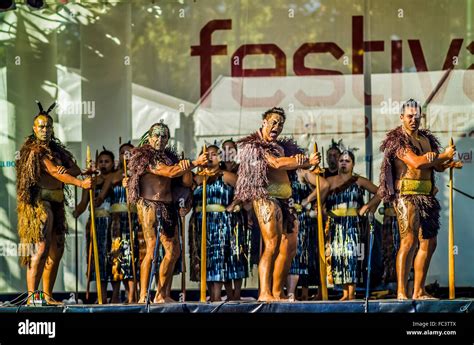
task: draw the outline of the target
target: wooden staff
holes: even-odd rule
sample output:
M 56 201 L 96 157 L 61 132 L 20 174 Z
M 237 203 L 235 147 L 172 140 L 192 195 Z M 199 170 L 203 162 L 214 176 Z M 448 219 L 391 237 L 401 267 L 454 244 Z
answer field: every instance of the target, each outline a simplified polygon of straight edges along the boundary
M 181 268 L 182 271 L 181 276 L 181 295 L 180 302 L 185 302 L 186 298 L 186 265 L 185 261 L 186 255 L 185 228 L 185 223 L 184 218 L 183 216 L 179 216 L 179 224 L 178 222 L 180 233 L 181 231 L 182 243 Z
M 75 294 L 76 305 L 78 303 L 78 299 L 79 287 L 78 289 L 79 283 L 79 270 L 78 265 L 79 267 L 78 250 L 78 217 L 75 217 L 75 291 L 76 289 Z M 78 188 L 76 185 L 74 188 L 74 196 L 75 208 L 77 208 L 78 200 Z
M 128 198 L 128 188 L 125 188 L 126 200 L 127 208 L 128 220 L 130 235 L 130 239 L 132 267 L 133 281 L 134 287 L 135 297 L 138 301 L 137 283 L 136 270 L 135 265 L 134 240 L 134 230 L 132 222 L 131 214 L 130 205 Z M 125 156 L 123 160 L 124 166 L 124 172 L 126 178 L 127 176 L 127 164 Z
M 317 204 L 317 212 L 318 234 L 319 263 L 320 265 L 320 286 L 322 294 L 322 300 L 328 300 L 328 295 L 326 278 L 327 276 L 325 254 L 324 231 L 323 224 L 323 220 L 320 190 L 319 169 L 315 169 L 316 177 L 316 182 Z M 317 144 L 314 142 L 314 153 L 318 152 Z
M 181 280 L 182 298 L 182 302 L 185 302 L 186 298 L 186 260 L 185 262 L 186 256 L 186 243 L 185 222 L 185 217 L 180 215 L 180 221 L 182 241 L 182 269 Z M 181 155 L 181 159 L 184 160 L 184 152 L 182 152 Z
M 206 211 L 207 195 L 206 191 L 207 187 L 207 176 L 204 168 L 201 173 L 203 177 L 202 190 L 202 211 L 201 244 L 201 261 L 200 298 L 200 302 L 206 303 L 206 283 L 207 253 L 207 217 Z M 203 148 L 203 153 L 206 154 L 206 144 Z
M 448 260 L 449 284 L 449 299 L 455 299 L 455 276 L 454 241 L 454 228 L 453 205 L 453 172 L 454 168 L 452 166 L 449 170 L 449 224 L 448 247 L 448 251 L 449 255 Z M 450 146 L 454 145 L 453 139 L 451 136 L 450 142 Z
M 102 291 L 100 275 L 99 264 L 98 250 L 97 237 L 95 223 L 94 197 L 94 188 L 89 189 L 89 197 L 91 224 L 92 241 L 94 256 L 94 262 L 96 277 L 96 281 L 98 296 L 98 300 L 99 304 L 103 304 L 102 297 Z M 87 163 L 89 170 L 92 166 L 91 155 L 89 146 L 87 146 Z
M 92 239 L 92 235 L 93 234 L 89 233 L 89 241 L 88 252 L 87 273 L 86 294 L 86 300 L 89 300 L 90 292 L 91 273 L 92 269 L 91 267 L 92 265 Z M 96 150 L 95 156 L 95 160 L 97 163 L 98 157 L 98 150 Z M 89 167 L 89 161 L 87 161 L 85 166 Z
M 91 273 L 91 268 L 92 250 L 92 236 L 90 236 L 89 247 L 88 252 L 88 256 L 87 275 L 86 296 L 86 300 L 89 300 L 90 287 Z

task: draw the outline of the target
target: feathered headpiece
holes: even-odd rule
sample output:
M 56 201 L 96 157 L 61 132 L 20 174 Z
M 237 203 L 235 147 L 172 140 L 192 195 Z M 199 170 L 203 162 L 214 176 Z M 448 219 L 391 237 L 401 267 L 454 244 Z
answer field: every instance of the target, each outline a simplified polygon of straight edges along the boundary
M 332 149 L 335 149 L 339 151 L 340 154 L 342 152 L 343 142 L 342 144 L 343 139 L 340 139 L 337 143 L 332 137 L 331 142 L 331 144 L 328 149 L 328 151 Z
M 34 101 L 37 103 L 39 109 L 39 113 L 35 116 L 42 115 L 48 115 L 49 117 L 49 113 L 53 110 L 57 103 L 55 101 L 51 104 L 47 110 L 48 111 L 44 111 L 42 104 L 37 100 Z
M 354 152 L 360 149 L 356 147 L 345 146 L 342 142 L 342 138 L 338 143 L 339 147 L 340 152 L 341 150 L 341 154 L 342 154 L 350 152 L 353 154 L 356 153 Z

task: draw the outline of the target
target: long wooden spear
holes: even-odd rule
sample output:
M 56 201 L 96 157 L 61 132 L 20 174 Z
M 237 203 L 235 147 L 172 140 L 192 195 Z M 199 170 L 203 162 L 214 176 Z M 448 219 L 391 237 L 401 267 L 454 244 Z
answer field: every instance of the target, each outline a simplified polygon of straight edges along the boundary
M 88 249 L 88 256 L 87 275 L 86 294 L 86 300 L 89 300 L 90 285 L 91 275 L 91 269 L 92 251 L 92 236 L 90 233 L 90 237 Z
M 78 303 L 78 299 L 79 287 L 78 289 L 79 283 L 79 270 L 78 247 L 78 217 L 75 217 L 75 296 L 76 304 Z M 78 188 L 76 185 L 74 188 L 74 200 L 75 204 L 74 205 L 75 209 L 77 208 L 78 200 Z M 77 164 L 76 162 L 75 160 L 75 164 Z
M 328 298 L 327 284 L 326 279 L 327 273 L 326 269 L 325 252 L 324 234 L 322 209 L 321 200 L 319 173 L 319 169 L 315 169 L 316 179 L 317 206 L 318 241 L 319 260 L 320 272 L 320 286 L 322 294 L 322 300 L 327 300 Z M 314 143 L 314 153 L 318 152 L 317 143 Z
M 92 240 L 94 256 L 94 261 L 96 277 L 96 281 L 98 296 L 98 300 L 99 304 L 103 304 L 102 297 L 102 291 L 100 274 L 99 263 L 98 250 L 97 237 L 95 223 L 94 195 L 94 188 L 89 189 L 89 200 L 90 208 L 91 226 Z M 89 146 L 87 146 L 87 151 L 86 156 L 88 168 L 91 169 L 92 167 L 91 155 Z
M 134 231 L 131 214 L 130 205 L 128 197 L 128 188 L 125 188 L 126 200 L 127 208 L 128 220 L 130 235 L 130 243 L 132 267 L 133 280 L 134 288 L 135 299 L 138 300 L 137 284 L 137 280 L 135 262 L 134 244 L 135 244 L 134 236 Z M 126 157 L 124 157 L 123 161 L 124 167 L 124 172 L 126 178 L 127 176 L 127 166 Z
M 186 243 L 185 222 L 185 217 L 180 215 L 180 225 L 181 229 L 182 245 L 182 269 L 181 280 L 182 298 L 182 302 L 186 302 Z M 181 159 L 184 160 L 184 152 L 182 152 L 181 155 Z
M 201 238 L 201 257 L 200 292 L 200 302 L 205 303 L 206 301 L 206 286 L 207 282 L 206 278 L 207 260 L 207 216 L 206 211 L 207 195 L 206 191 L 207 187 L 207 175 L 204 168 L 202 172 L 203 179 L 202 186 L 202 215 Z M 207 153 L 206 144 L 203 148 L 203 153 L 205 154 Z
M 453 205 L 453 172 L 454 168 L 450 166 L 449 173 L 449 224 L 448 247 L 448 251 L 449 255 L 448 260 L 449 284 L 449 299 L 455 299 L 455 271 L 454 248 L 454 228 Z M 454 145 L 453 139 L 451 136 L 450 142 L 450 146 Z

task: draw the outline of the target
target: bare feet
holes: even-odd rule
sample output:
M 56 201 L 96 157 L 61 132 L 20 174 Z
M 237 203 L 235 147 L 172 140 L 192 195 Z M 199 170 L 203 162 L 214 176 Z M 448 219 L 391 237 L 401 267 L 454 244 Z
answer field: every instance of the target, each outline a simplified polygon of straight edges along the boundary
M 161 295 L 157 294 L 154 299 L 153 303 L 159 304 L 168 303 L 176 303 L 176 301 L 170 297 L 169 296 L 163 297 Z
M 52 306 L 57 305 L 55 306 L 64 305 L 64 303 L 53 300 L 55 299 L 49 298 L 44 299 L 46 300 L 47 305 L 51 305 Z
M 289 301 L 289 296 L 285 296 L 284 294 L 280 294 L 278 297 L 274 297 L 274 300 L 277 301 L 281 301 L 285 302 Z
M 400 300 L 408 300 L 408 296 L 407 298 L 406 294 L 402 293 L 399 292 L 397 295 L 397 299 Z
M 425 291 L 423 291 L 419 294 L 413 294 L 413 299 L 416 300 L 436 300 L 439 299 L 432 296 Z
M 162 304 L 166 303 L 165 299 L 161 297 L 160 298 L 157 294 L 157 297 L 156 295 L 153 301 L 154 304 Z
M 258 301 L 261 302 L 271 302 L 275 301 L 275 297 L 274 299 L 273 295 L 269 294 L 261 294 L 260 296 L 259 294 Z
M 138 304 L 145 304 L 146 302 L 146 297 L 140 297 L 139 302 L 138 300 Z
M 344 301 L 348 300 L 348 296 L 343 296 L 338 300 L 340 301 Z

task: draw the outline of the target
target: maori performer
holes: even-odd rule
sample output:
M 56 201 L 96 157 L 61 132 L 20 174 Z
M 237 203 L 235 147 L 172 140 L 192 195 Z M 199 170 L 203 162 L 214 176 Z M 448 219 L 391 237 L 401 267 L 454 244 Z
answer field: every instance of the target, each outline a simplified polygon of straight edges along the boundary
M 246 236 L 243 217 L 240 211 L 240 206 L 233 203 L 234 193 L 234 188 L 237 178 L 235 173 L 225 170 L 221 170 L 222 165 L 219 159 L 220 150 L 217 144 L 207 146 L 207 151 L 209 163 L 208 169 L 210 174 L 206 187 L 207 235 L 207 255 L 206 280 L 209 286 L 211 302 L 221 301 L 221 295 L 222 285 L 226 285 L 227 300 L 239 300 L 242 282 L 244 278 L 248 277 L 248 266 L 246 250 Z M 190 235 L 191 253 L 192 280 L 199 281 L 202 218 L 203 177 L 198 175 L 195 178 L 196 187 L 194 191 L 194 213 L 192 219 Z
M 128 295 L 128 303 L 136 303 L 136 291 L 137 287 L 134 281 L 134 271 L 138 275 L 139 248 L 138 243 L 140 228 L 135 204 L 130 206 L 132 227 L 134 243 L 131 243 L 131 237 L 126 196 L 126 191 L 122 184 L 125 176 L 124 165 L 124 159 L 128 160 L 131 150 L 135 147 L 129 142 L 121 145 L 119 149 L 119 156 L 118 169 L 113 173 L 109 177 L 106 181 L 99 198 L 105 198 L 108 193 L 112 190 L 112 197 L 110 210 L 111 218 L 111 249 L 110 253 L 111 259 L 111 278 L 113 289 L 111 303 L 120 303 L 119 295 L 121 282 L 123 282 Z M 135 263 L 132 261 L 132 244 L 133 246 Z
M 292 260 L 296 253 L 296 249 L 298 225 L 294 211 L 288 201 L 292 193 L 288 171 L 300 168 L 308 168 L 312 165 L 318 165 L 320 161 L 319 154 L 315 153 L 309 158 L 304 155 L 299 147 L 290 139 L 277 140 L 282 131 L 286 117 L 284 109 L 275 107 L 263 113 L 263 123 L 261 128 L 256 132 L 238 141 L 240 162 L 235 196 L 236 200 L 243 202 L 251 202 L 257 217 L 265 248 L 259 264 L 260 291 L 259 296 L 259 301 L 272 301 L 286 299 L 282 288 L 288 274 Z
M 34 117 L 33 126 L 33 133 L 27 137 L 20 151 L 20 156 L 16 164 L 17 180 L 17 194 L 18 230 L 22 252 L 21 263 L 27 268 L 27 288 L 29 296 L 37 290 L 42 278 L 46 303 L 55 304 L 52 295 L 60 261 L 64 252 L 65 236 L 67 229 L 64 207 L 64 184 L 70 184 L 86 189 L 91 189 L 91 179 L 80 180 L 76 178 L 81 172 L 79 168 L 74 162 L 72 155 L 54 135 L 53 128 L 53 119 L 49 114 L 56 104 L 54 102 L 46 112 L 38 101 L 39 113 Z M 28 298 L 28 304 L 31 303 L 32 298 Z
M 115 156 L 112 152 L 103 147 L 103 151 L 98 154 L 95 165 L 100 173 L 97 177 L 94 187 L 94 195 L 95 221 L 97 237 L 101 291 L 103 304 L 107 303 L 107 285 L 111 277 L 112 261 L 110 256 L 110 252 L 112 247 L 111 238 L 111 219 L 110 209 L 113 198 L 113 194 L 111 189 L 107 187 L 108 180 L 112 177 L 114 173 Z M 91 222 L 90 215 L 86 227 L 86 236 L 88 263 L 94 262 L 93 250 L 90 250 L 92 243 Z M 88 193 L 83 192 L 81 200 L 73 214 L 74 217 L 79 217 L 87 208 L 90 202 Z M 95 269 L 89 267 L 88 271 L 90 271 L 89 281 L 96 281 L 96 274 Z M 117 284 L 112 281 L 112 285 Z
M 146 245 L 146 255 L 140 267 L 140 294 L 139 303 L 146 303 L 147 290 L 153 258 L 154 260 L 155 245 L 158 238 L 164 248 L 165 254 L 160 264 L 157 292 L 154 299 L 155 303 L 173 302 L 170 296 L 170 286 L 175 265 L 180 255 L 180 246 L 177 228 L 178 224 L 179 212 L 177 202 L 182 202 L 173 197 L 173 192 L 183 186 L 188 188 L 192 187 L 192 174 L 190 170 L 198 166 L 207 165 L 207 155 L 202 155 L 196 160 L 192 162 L 188 160 L 180 160 L 175 150 L 167 145 L 170 138 L 170 132 L 168 126 L 160 122 L 152 125 L 142 140 L 143 145 L 132 150 L 129 164 L 130 176 L 125 183 L 129 191 L 129 202 L 137 204 L 138 215 L 144 234 Z
M 240 274 L 244 278 L 237 278 L 238 274 L 233 274 L 231 278 L 227 281 L 224 284 L 227 296 L 232 297 L 232 300 L 241 300 L 241 291 L 243 280 L 248 277 L 249 266 L 250 262 L 251 234 L 249 226 L 249 214 L 246 209 L 245 209 L 239 205 L 236 209 L 236 217 L 242 221 L 238 221 L 239 227 L 237 233 L 234 231 L 233 236 L 231 237 L 234 256 L 233 261 L 240 263 L 241 260 L 245 260 L 246 269 L 245 270 L 246 274 Z M 219 164 L 221 169 L 237 174 L 239 165 L 237 161 L 236 162 L 238 149 L 236 142 L 231 138 L 224 141 L 221 146 L 222 152 L 222 160 Z M 232 188 L 234 194 L 235 184 Z
M 331 255 L 330 259 L 331 263 L 332 280 L 335 285 L 342 286 L 343 294 L 341 300 L 351 300 L 355 298 L 355 288 L 362 275 L 363 252 L 362 239 L 364 223 L 362 217 L 368 212 L 374 212 L 380 202 L 380 198 L 376 195 L 378 187 L 366 178 L 353 174 L 355 159 L 354 155 L 351 151 L 347 150 L 340 155 L 338 165 L 338 175 L 329 177 L 323 185 L 321 199 L 324 203 L 329 219 L 329 230 Z M 364 202 L 364 194 L 366 190 L 374 195 L 366 205 Z M 314 200 L 316 196 L 311 196 L 308 200 Z
M 380 148 L 385 153 L 381 169 L 379 194 L 386 203 L 393 203 L 397 215 L 400 237 L 400 247 L 398 251 L 396 260 L 397 282 L 397 298 L 402 300 L 407 299 L 407 279 L 414 260 L 414 284 L 413 299 L 433 299 L 425 290 L 425 281 L 431 258 L 437 245 L 437 236 L 439 228 L 439 219 L 440 205 L 435 196 L 437 189 L 434 184 L 434 171 L 443 171 L 448 168 L 453 167 L 460 168 L 463 164 L 453 161 L 456 146 L 449 146 L 441 154 L 439 140 L 428 130 L 419 129 L 421 117 L 421 106 L 417 101 L 410 99 L 402 105 L 400 118 L 402 125 L 390 131 L 387 135 Z
M 338 165 L 339 157 L 341 154 L 342 139 L 337 142 L 337 144 L 332 138 L 331 143 L 331 145 L 327 151 L 326 152 L 326 159 L 328 164 L 328 168 L 324 169 L 323 176 L 325 178 L 326 178 L 337 175 L 338 173 Z
M 292 200 L 299 224 L 298 233 L 298 239 L 296 255 L 291 264 L 287 285 L 289 299 L 292 300 L 296 297 L 295 292 L 299 282 L 303 288 L 302 300 L 308 300 L 308 289 L 309 285 L 319 285 L 319 262 L 317 254 L 317 220 L 313 205 L 310 203 L 306 202 L 306 198 L 313 192 L 313 184 L 316 176 L 308 170 L 303 169 L 299 169 L 289 174 L 292 188 Z
M 221 146 L 222 150 L 221 154 L 222 158 L 220 165 L 221 170 L 225 170 L 236 174 L 238 170 L 238 163 L 236 162 L 237 154 L 237 145 L 232 138 L 231 138 L 224 141 Z

